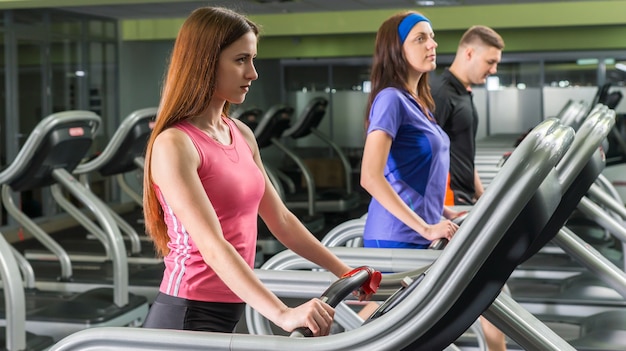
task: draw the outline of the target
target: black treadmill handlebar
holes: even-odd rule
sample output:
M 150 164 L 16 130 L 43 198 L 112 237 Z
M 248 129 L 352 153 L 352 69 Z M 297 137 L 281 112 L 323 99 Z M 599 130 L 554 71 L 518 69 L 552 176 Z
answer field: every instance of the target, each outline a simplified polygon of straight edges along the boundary
M 444 238 L 439 238 L 441 239 L 436 239 L 432 241 L 428 248 L 434 250 L 442 250 L 449 243 L 448 239 Z M 470 211 L 462 211 L 459 215 L 451 219 L 452 222 L 460 226 L 465 219 L 468 215 Z
M 354 291 L 358 291 L 360 299 L 367 298 L 377 291 L 382 277 L 381 273 L 368 266 L 361 266 L 345 274 L 326 289 L 320 297 L 321 300 L 334 308 L 350 294 Z M 298 327 L 291 333 L 290 337 L 310 337 L 314 335 L 309 328 L 305 327 Z

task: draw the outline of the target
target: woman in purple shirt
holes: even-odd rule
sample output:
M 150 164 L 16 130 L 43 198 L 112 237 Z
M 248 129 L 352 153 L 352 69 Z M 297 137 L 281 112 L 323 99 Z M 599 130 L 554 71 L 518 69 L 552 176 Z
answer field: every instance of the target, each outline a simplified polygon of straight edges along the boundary
M 429 20 L 417 12 L 404 12 L 391 17 L 381 25 L 377 35 L 371 77 L 372 89 L 368 102 L 366 126 L 367 132 L 361 170 L 361 185 L 372 196 L 364 233 L 364 247 L 388 247 L 427 248 L 431 241 L 442 238 L 450 239 L 459 227 L 450 220 L 442 220 L 442 216 L 449 219 L 459 215 L 456 211 L 443 207 L 449 163 L 449 139 L 433 118 L 434 103 L 428 84 L 428 73 L 436 68 L 436 44 Z

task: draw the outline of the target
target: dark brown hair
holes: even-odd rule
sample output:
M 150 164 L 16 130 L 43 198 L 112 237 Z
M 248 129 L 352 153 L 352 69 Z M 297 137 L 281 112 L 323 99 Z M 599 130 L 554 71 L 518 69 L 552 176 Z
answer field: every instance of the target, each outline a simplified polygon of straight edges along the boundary
M 369 115 L 374 100 L 377 94 L 382 90 L 388 87 L 393 87 L 413 94 L 413 91 L 417 91 L 417 96 L 414 96 L 419 104 L 429 111 L 424 111 L 428 117 L 428 112 L 434 110 L 435 105 L 430 90 L 428 82 L 428 73 L 423 73 L 419 81 L 417 87 L 409 87 L 407 79 L 408 75 L 407 67 L 409 66 L 403 51 L 398 29 L 400 22 L 407 16 L 413 13 L 419 14 L 418 12 L 412 11 L 407 11 L 392 16 L 381 25 L 377 33 L 371 72 L 371 92 L 368 98 L 365 119 L 366 130 L 369 123 Z

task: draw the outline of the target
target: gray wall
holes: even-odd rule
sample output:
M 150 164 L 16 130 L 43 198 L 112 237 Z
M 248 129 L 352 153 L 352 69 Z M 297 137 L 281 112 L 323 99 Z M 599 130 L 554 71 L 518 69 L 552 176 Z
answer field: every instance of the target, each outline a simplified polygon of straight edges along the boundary
M 163 77 L 164 77 L 173 43 L 173 41 L 132 41 L 120 43 L 120 114 L 125 116 L 138 109 L 154 106 L 158 106 Z M 256 106 L 264 110 L 277 103 L 281 103 L 280 64 L 278 60 L 257 60 L 256 65 L 259 76 L 258 80 L 254 82 L 246 100 L 242 105 L 243 107 Z
M 120 45 L 120 62 L 119 66 L 120 76 L 120 115 L 125 116 L 136 110 L 148 107 L 158 106 L 162 79 L 164 74 L 169 54 L 172 46 L 172 42 L 159 42 L 122 42 Z

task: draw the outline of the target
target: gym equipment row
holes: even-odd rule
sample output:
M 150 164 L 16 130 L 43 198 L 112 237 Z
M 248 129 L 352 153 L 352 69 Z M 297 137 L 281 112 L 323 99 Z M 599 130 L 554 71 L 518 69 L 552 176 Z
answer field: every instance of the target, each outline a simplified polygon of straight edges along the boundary
M 193 350 L 206 349 L 207 345 L 216 350 L 273 350 L 297 348 L 301 350 L 356 350 L 443 349 L 456 340 L 497 297 L 506 279 L 524 256 L 530 254 L 534 243 L 556 233 L 551 224 L 551 217 L 559 207 L 562 194 L 566 193 L 568 184 L 562 186 L 554 168 L 574 139 L 572 129 L 561 125 L 557 120 L 547 120 L 515 150 L 484 196 L 484 200 L 477 203 L 457 233 L 455 239 L 441 253 L 421 279 L 415 279 L 395 306 L 377 318 L 353 330 L 320 338 L 290 338 L 282 336 L 180 332 L 157 330 L 108 327 L 82 331 L 65 338 L 51 350 L 75 350 L 87 347 L 133 350 L 152 349 L 156 347 Z M 529 329 L 510 331 L 521 345 L 541 345 L 544 350 L 573 350 L 573 348 L 531 315 L 521 310 L 508 318 L 516 323 L 531 324 Z M 263 270 L 260 274 L 282 275 L 294 272 L 268 271 Z M 507 306 L 515 310 L 514 302 L 504 299 L 498 306 Z M 301 279 L 307 279 L 303 272 L 297 272 Z

